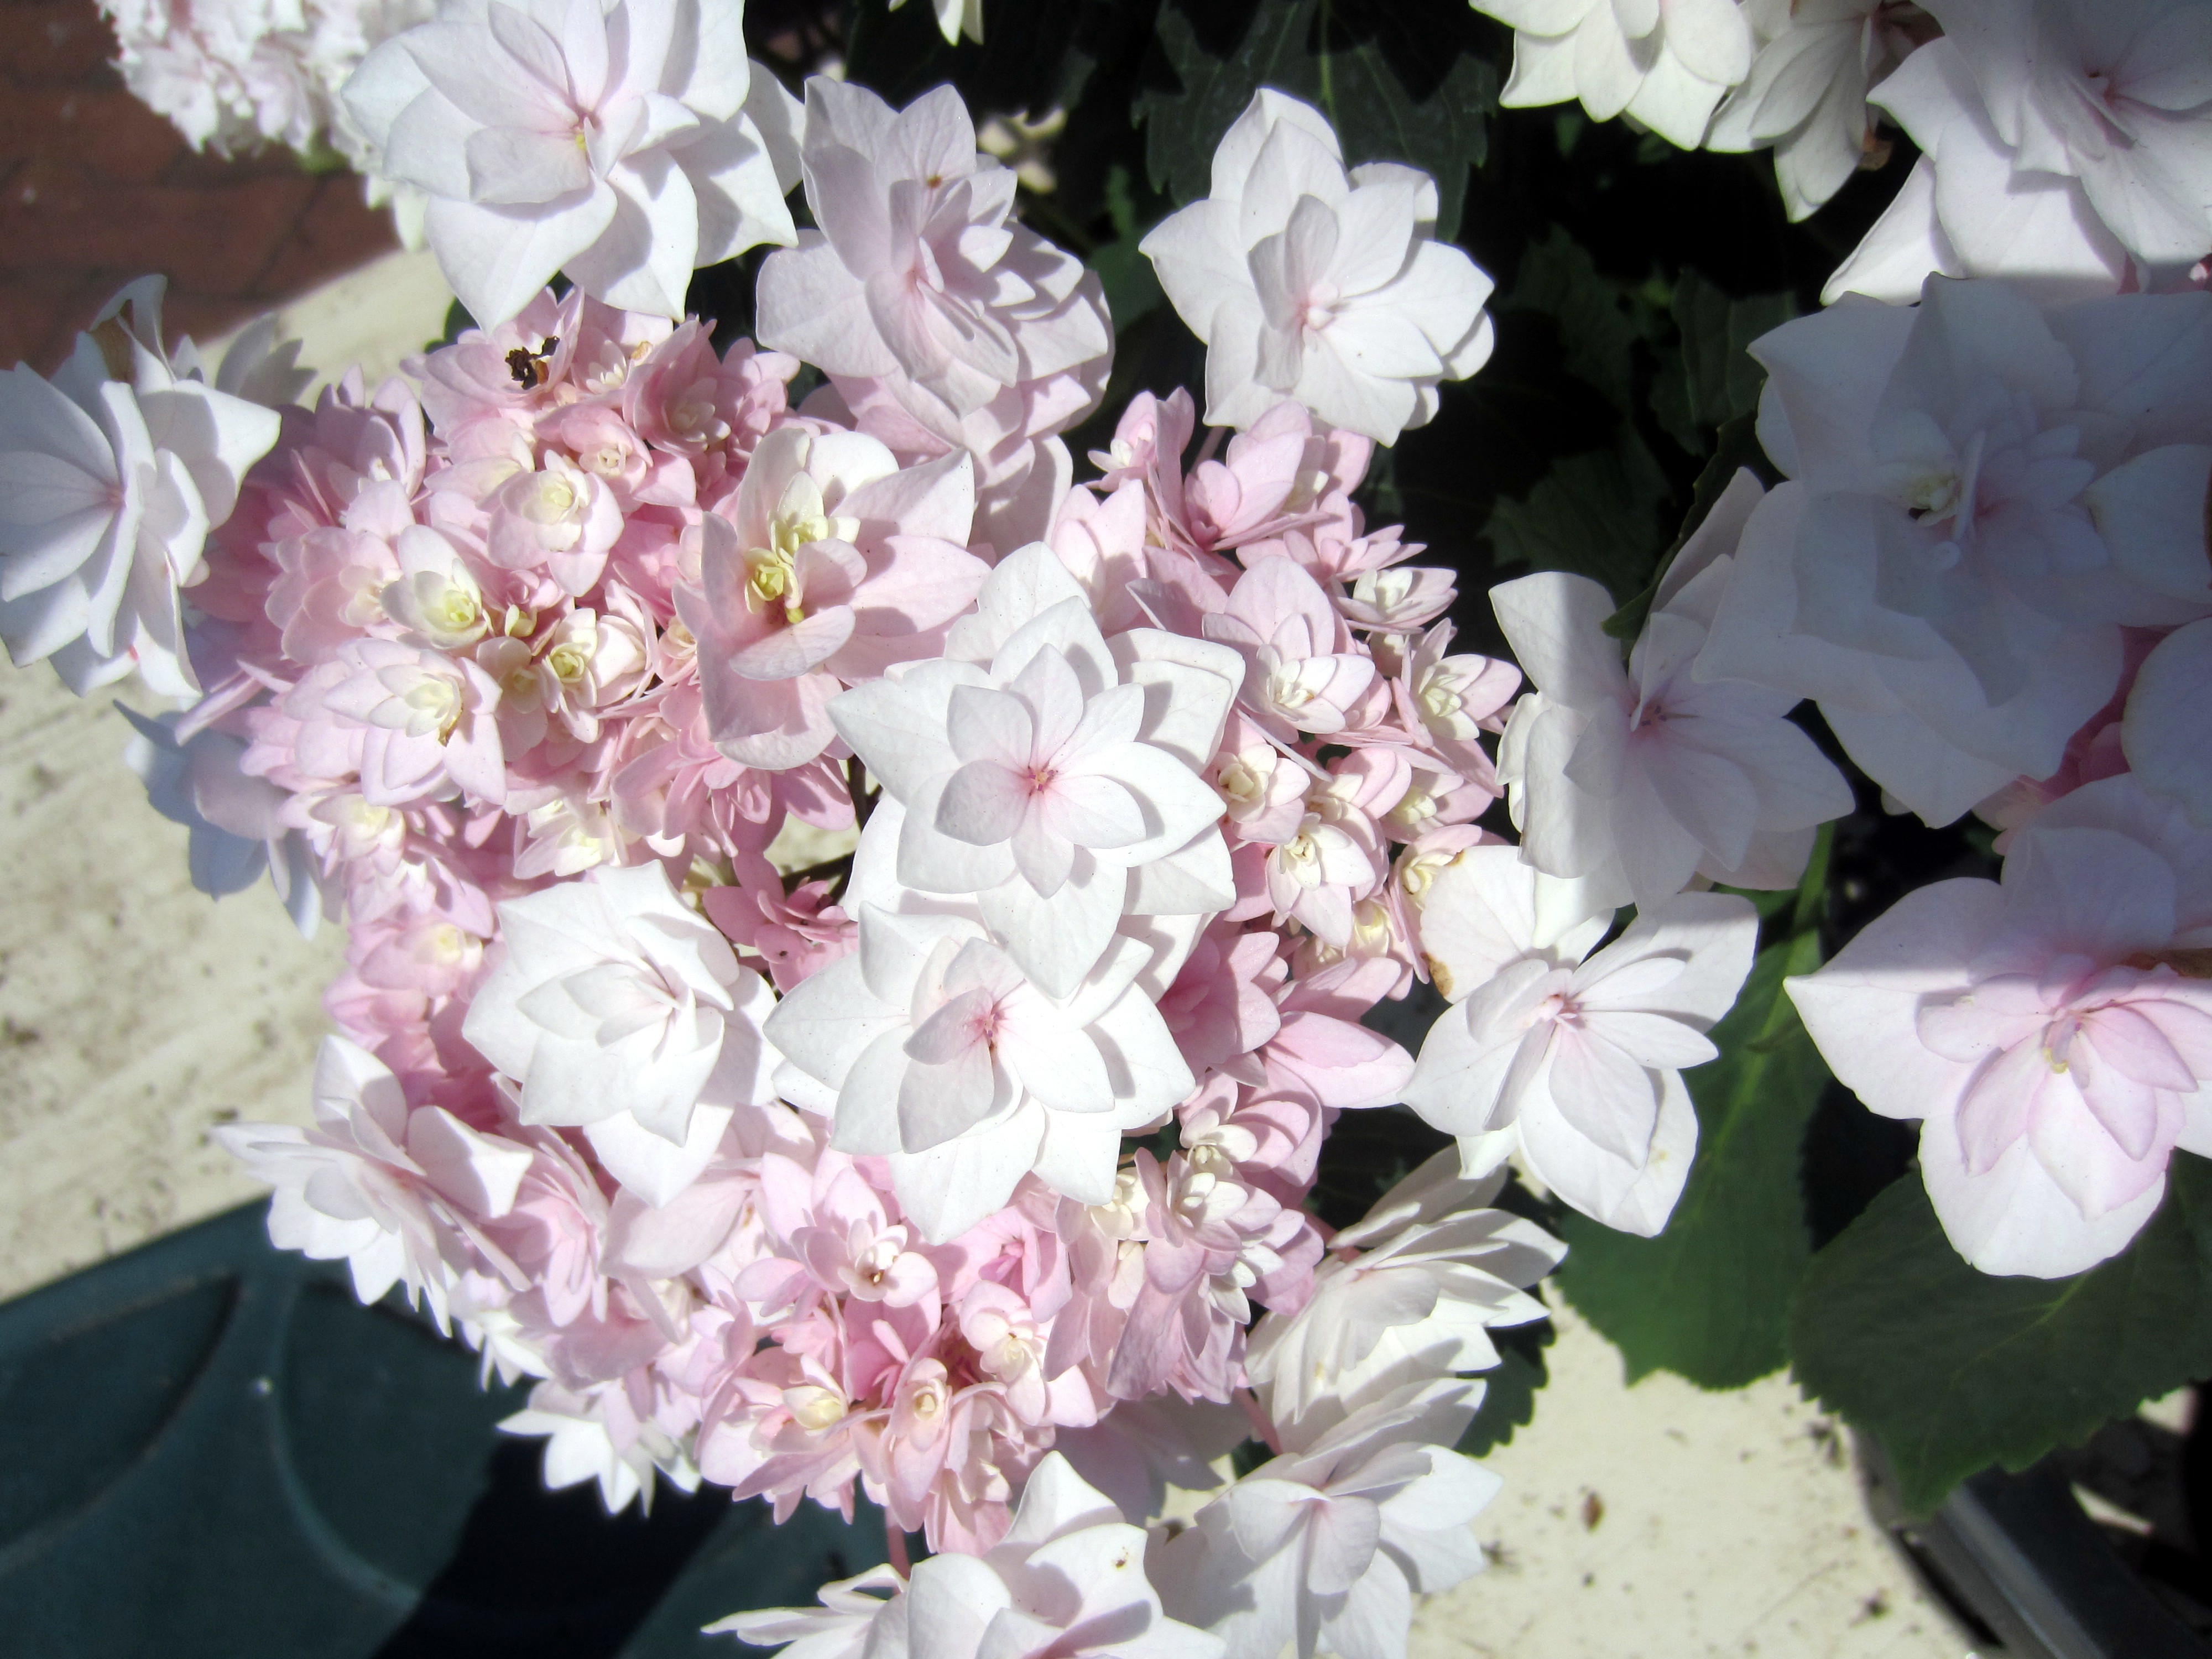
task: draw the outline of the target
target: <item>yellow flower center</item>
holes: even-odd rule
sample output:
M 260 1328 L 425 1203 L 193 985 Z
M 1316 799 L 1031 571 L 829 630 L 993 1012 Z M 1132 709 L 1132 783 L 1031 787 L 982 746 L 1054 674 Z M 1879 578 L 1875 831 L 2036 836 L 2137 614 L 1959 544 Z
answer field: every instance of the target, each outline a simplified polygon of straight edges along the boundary
M 574 684 L 584 678 L 590 666 L 591 654 L 586 647 L 575 641 L 562 641 L 546 654 L 545 662 L 556 677 L 565 684 Z

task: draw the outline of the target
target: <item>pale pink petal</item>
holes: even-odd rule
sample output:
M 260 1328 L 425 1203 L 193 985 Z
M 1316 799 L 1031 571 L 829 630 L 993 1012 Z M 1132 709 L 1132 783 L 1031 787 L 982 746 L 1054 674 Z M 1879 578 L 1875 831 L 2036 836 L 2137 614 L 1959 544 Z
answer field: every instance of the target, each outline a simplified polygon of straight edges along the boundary
M 1636 1165 L 1643 1164 L 1657 1118 L 1660 1091 L 1653 1073 L 1595 1032 L 1560 1030 L 1553 1042 L 1548 1091 L 1562 1117 L 1597 1146 Z
M 1011 838 L 1038 801 L 1024 775 L 997 759 L 976 759 L 961 767 L 950 776 L 939 799 L 935 820 L 937 829 L 955 839 L 977 846 L 990 846 Z

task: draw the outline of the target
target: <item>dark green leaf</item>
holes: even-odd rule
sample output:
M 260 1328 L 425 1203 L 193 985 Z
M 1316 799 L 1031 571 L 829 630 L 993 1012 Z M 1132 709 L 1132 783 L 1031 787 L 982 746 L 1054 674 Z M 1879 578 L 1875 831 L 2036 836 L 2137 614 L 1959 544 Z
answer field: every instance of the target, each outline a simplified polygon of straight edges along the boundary
M 1146 126 L 1148 166 L 1153 183 L 1183 204 L 1208 194 L 1212 155 L 1221 137 L 1261 87 L 1271 87 L 1313 104 L 1332 120 L 1350 166 L 1378 160 L 1404 162 L 1431 173 L 1439 187 L 1438 237 L 1455 236 L 1468 169 L 1486 154 L 1486 118 L 1497 107 L 1498 72 L 1477 50 L 1482 27 L 1463 0 L 1164 0 L 1155 40 L 1163 71 L 1137 99 L 1137 112 Z
M 1125 333 L 1138 319 L 1154 308 L 1164 296 L 1151 262 L 1138 249 L 1145 228 L 1137 222 L 1127 170 L 1115 166 L 1109 174 L 1104 194 L 1115 233 L 1115 240 L 1094 248 L 1087 262 L 1101 278 L 1116 334 Z
M 2165 1205 L 2126 1253 L 2088 1272 L 2062 1281 L 1986 1275 L 1966 1265 L 1946 1238 L 1917 1176 L 1897 1181 L 1812 1261 L 1794 1300 L 1788 1334 L 1796 1377 L 1826 1406 L 1879 1439 L 1895 1467 L 1904 1502 L 1915 1514 L 1930 1511 L 1959 1480 L 1992 1463 L 2019 1471 L 2057 1447 L 2080 1443 L 2106 1422 L 2212 1371 L 2212 1163 L 2179 1156 L 2170 1169 Z
M 1732 417 L 1716 434 L 1714 456 L 1700 473 L 1694 487 L 1692 504 L 1676 538 L 1653 567 L 1649 582 L 1603 623 L 1606 633 L 1629 641 L 1640 635 L 1660 584 L 1676 555 L 1703 522 L 1739 470 L 1748 467 L 1770 488 L 1781 477 L 1765 455 L 1757 436 L 1755 411 Z
M 1755 411 L 1765 375 L 1747 349 L 1753 341 L 1796 314 L 1793 296 L 1780 292 L 1732 300 L 1694 270 L 1685 269 L 1675 284 L 1670 310 L 1680 337 L 1680 349 L 1665 364 L 1653 394 L 1654 410 L 1666 431 L 1692 453 L 1703 453 L 1711 445 L 1706 431 Z
M 429 350 L 454 343 L 463 333 L 476 328 L 476 322 L 459 300 L 451 301 L 446 314 L 441 337 L 425 345 L 425 349 Z
M 1498 566 L 1575 572 L 1599 580 L 1617 599 L 1639 592 L 1651 575 L 1654 551 L 1661 544 L 1660 511 L 1670 493 L 1667 478 L 1633 428 L 1623 427 L 1609 448 L 1565 458 L 1520 501 L 1500 501 L 1484 527 Z
M 1685 1073 L 1699 1120 L 1699 1144 L 1689 1181 L 1664 1233 L 1651 1240 L 1619 1233 L 1577 1214 L 1565 1216 L 1561 1229 L 1571 1249 L 1556 1278 L 1563 1292 L 1621 1352 L 1630 1381 L 1663 1367 L 1708 1389 L 1738 1387 L 1780 1367 L 1785 1361 L 1784 1327 L 1790 1294 L 1812 1254 L 1799 1200 L 1800 1143 L 1828 1073 L 1782 987 L 1785 975 L 1812 971 L 1820 961 L 1817 937 L 1808 933 L 1760 953 L 1735 1008 L 1711 1033 L 1721 1058 Z
M 1650 337 L 1663 319 L 1642 290 L 1601 274 L 1589 252 L 1556 224 L 1543 240 L 1531 245 L 1522 256 L 1516 281 L 1504 308 L 1540 311 L 1558 321 L 1567 370 L 1604 395 L 1620 410 L 1629 413 L 1634 404 L 1632 349 L 1638 340 Z

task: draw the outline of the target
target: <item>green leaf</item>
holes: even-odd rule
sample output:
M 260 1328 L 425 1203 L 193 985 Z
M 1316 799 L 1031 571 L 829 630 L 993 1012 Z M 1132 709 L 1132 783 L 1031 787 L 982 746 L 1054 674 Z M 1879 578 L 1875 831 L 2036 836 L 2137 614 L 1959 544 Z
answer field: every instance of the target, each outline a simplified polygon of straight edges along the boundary
M 1401 161 L 1430 173 L 1439 187 L 1438 238 L 1455 236 L 1468 171 L 1486 155 L 1486 118 L 1497 108 L 1498 72 L 1478 51 L 1482 26 L 1462 0 L 1163 0 L 1157 27 L 1159 71 L 1136 100 L 1136 115 L 1146 124 L 1148 169 L 1154 185 L 1184 204 L 1209 194 L 1212 157 L 1221 137 L 1262 87 L 1271 87 L 1319 107 L 1336 129 L 1348 166 L 1375 161 Z
M 462 334 L 477 327 L 475 320 L 459 300 L 456 299 L 450 303 L 445 317 L 441 337 L 427 343 L 424 349 L 428 351 L 455 343 Z
M 1498 566 L 1574 572 L 1598 580 L 1617 599 L 1638 592 L 1651 577 L 1654 550 L 1662 540 L 1660 510 L 1670 494 L 1668 479 L 1634 428 L 1623 425 L 1610 447 L 1559 459 L 1522 501 L 1499 501 L 1484 527 Z
M 1966 1265 L 1945 1237 L 1919 1179 L 1909 1176 L 1889 1187 L 1815 1259 L 1798 1287 L 1789 1326 L 1790 1354 L 1799 1381 L 1828 1407 L 1879 1439 L 1896 1468 L 1904 1504 L 1914 1514 L 1930 1512 L 1960 1480 L 1993 1463 L 2019 1471 L 2055 1448 L 2081 1443 L 2103 1424 L 2212 1371 L 2212 1163 L 2179 1156 L 2169 1169 L 2167 1195 L 2157 1216 L 2122 1256 L 2062 1281 L 1986 1275 Z
M 1703 453 L 1711 446 L 1707 431 L 1755 412 L 1765 374 L 1747 349 L 1753 341 L 1796 314 L 1794 297 L 1785 293 L 1760 294 L 1734 301 L 1693 269 L 1684 269 L 1675 285 L 1669 310 L 1680 338 L 1679 349 L 1664 366 L 1653 394 L 1653 408 L 1665 430 L 1692 453 Z
M 1531 244 L 1522 255 L 1515 284 L 1504 308 L 1534 310 L 1553 317 L 1558 322 L 1567 370 L 1595 389 L 1624 414 L 1632 411 L 1635 401 L 1633 349 L 1638 340 L 1650 338 L 1661 325 L 1662 316 L 1642 289 L 1601 275 L 1590 254 L 1562 228 L 1555 224 L 1542 240 Z
M 1634 423 L 1639 398 L 1638 349 L 1667 329 L 1663 297 L 1648 283 L 1630 283 L 1601 273 L 1589 252 L 1556 224 L 1522 253 L 1513 288 L 1499 308 L 1505 313 L 1535 313 L 1551 320 L 1565 374 L 1596 393 L 1619 418 L 1603 445 L 1557 459 L 1522 500 L 1498 501 L 1484 527 L 1498 565 L 1571 571 L 1597 580 L 1619 600 L 1630 599 L 1655 578 L 1654 552 L 1664 543 L 1662 513 L 1674 489 Z
M 1779 1368 L 1785 1361 L 1784 1328 L 1790 1294 L 1813 1255 L 1799 1197 L 1800 1145 L 1829 1073 L 1782 988 L 1784 976 L 1812 971 L 1820 962 L 1817 935 L 1808 933 L 1761 952 L 1735 1006 L 1711 1033 L 1721 1057 L 1685 1073 L 1699 1120 L 1699 1144 L 1689 1181 L 1664 1233 L 1651 1240 L 1616 1232 L 1577 1213 L 1565 1217 L 1561 1231 L 1571 1249 L 1556 1277 L 1562 1292 L 1620 1349 L 1630 1381 L 1663 1367 L 1706 1389 L 1737 1388 Z
M 1124 333 L 1140 318 L 1158 306 L 1164 296 L 1151 261 L 1141 254 L 1139 246 L 1144 228 L 1138 224 L 1127 169 L 1115 165 L 1109 172 L 1105 189 L 1106 204 L 1115 231 L 1115 240 L 1094 248 L 1088 262 L 1102 281 L 1116 335 Z
M 1765 456 L 1757 435 L 1755 411 L 1732 417 L 1716 434 L 1714 454 L 1695 481 L 1692 503 L 1675 540 L 1653 566 L 1649 583 L 1604 622 L 1603 629 L 1611 636 L 1630 641 L 1640 635 L 1661 583 L 1676 556 L 1703 522 L 1739 470 L 1748 467 L 1771 489 L 1781 477 Z

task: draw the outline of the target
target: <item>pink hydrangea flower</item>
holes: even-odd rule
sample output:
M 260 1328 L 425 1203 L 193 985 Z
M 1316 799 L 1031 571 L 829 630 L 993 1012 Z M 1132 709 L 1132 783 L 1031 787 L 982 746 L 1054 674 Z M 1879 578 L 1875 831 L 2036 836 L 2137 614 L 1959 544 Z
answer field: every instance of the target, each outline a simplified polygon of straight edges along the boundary
M 1286 558 L 1261 559 L 1238 580 L 1222 609 L 1205 620 L 1206 636 L 1229 645 L 1245 659 L 1245 675 L 1240 705 L 1250 719 L 1275 737 L 1289 741 L 1300 732 L 1332 734 L 1352 724 L 1376 678 L 1372 659 L 1354 649 L 1344 622 L 1313 578 Z
M 1818 971 L 1787 985 L 1831 1068 L 1877 1113 L 1922 1121 L 1921 1170 L 1938 1216 L 1960 1254 L 1986 1272 L 2057 1278 L 2077 1273 L 2122 1250 L 2158 1206 L 2174 1147 L 2212 1153 L 2204 1083 L 2212 1079 L 2212 988 L 2193 975 L 2212 910 L 2185 818 L 2123 775 L 2081 787 L 2015 835 L 2001 883 L 1960 878 L 1911 892 Z
M 964 456 L 902 471 L 883 445 L 859 434 L 817 434 L 788 427 L 762 441 L 737 494 L 733 521 L 711 514 L 704 520 L 700 587 L 678 591 L 678 611 L 700 642 L 700 675 L 715 744 L 740 763 L 780 770 L 812 760 L 836 738 L 826 705 L 845 685 L 878 678 L 890 665 L 940 650 L 947 625 L 970 604 L 988 568 L 965 549 L 973 509 L 972 470 Z
M 907 418 L 875 429 L 897 448 L 902 426 L 975 456 L 980 480 L 1002 495 L 1019 497 L 1038 463 L 1032 445 L 1079 420 L 1097 401 L 1110 358 L 1111 332 L 1100 282 L 1081 263 L 1009 219 L 1016 175 L 977 150 L 973 125 L 957 93 L 942 88 L 896 112 L 869 90 L 817 76 L 808 81 L 804 168 L 808 201 L 821 228 L 763 265 L 758 303 L 762 340 L 818 365 L 848 392 L 848 408 L 870 429 L 865 410 L 882 395 Z M 1058 449 L 1056 488 L 1024 514 L 1028 535 L 1042 534 L 1066 485 L 1064 447 Z
M 313 729 L 300 738 L 303 751 L 312 744 L 325 751 L 334 771 L 357 770 L 364 798 L 375 805 L 398 805 L 459 790 L 495 803 L 506 792 L 504 756 L 496 717 L 501 690 L 473 661 L 378 638 L 351 641 L 285 696 L 284 709 Z

